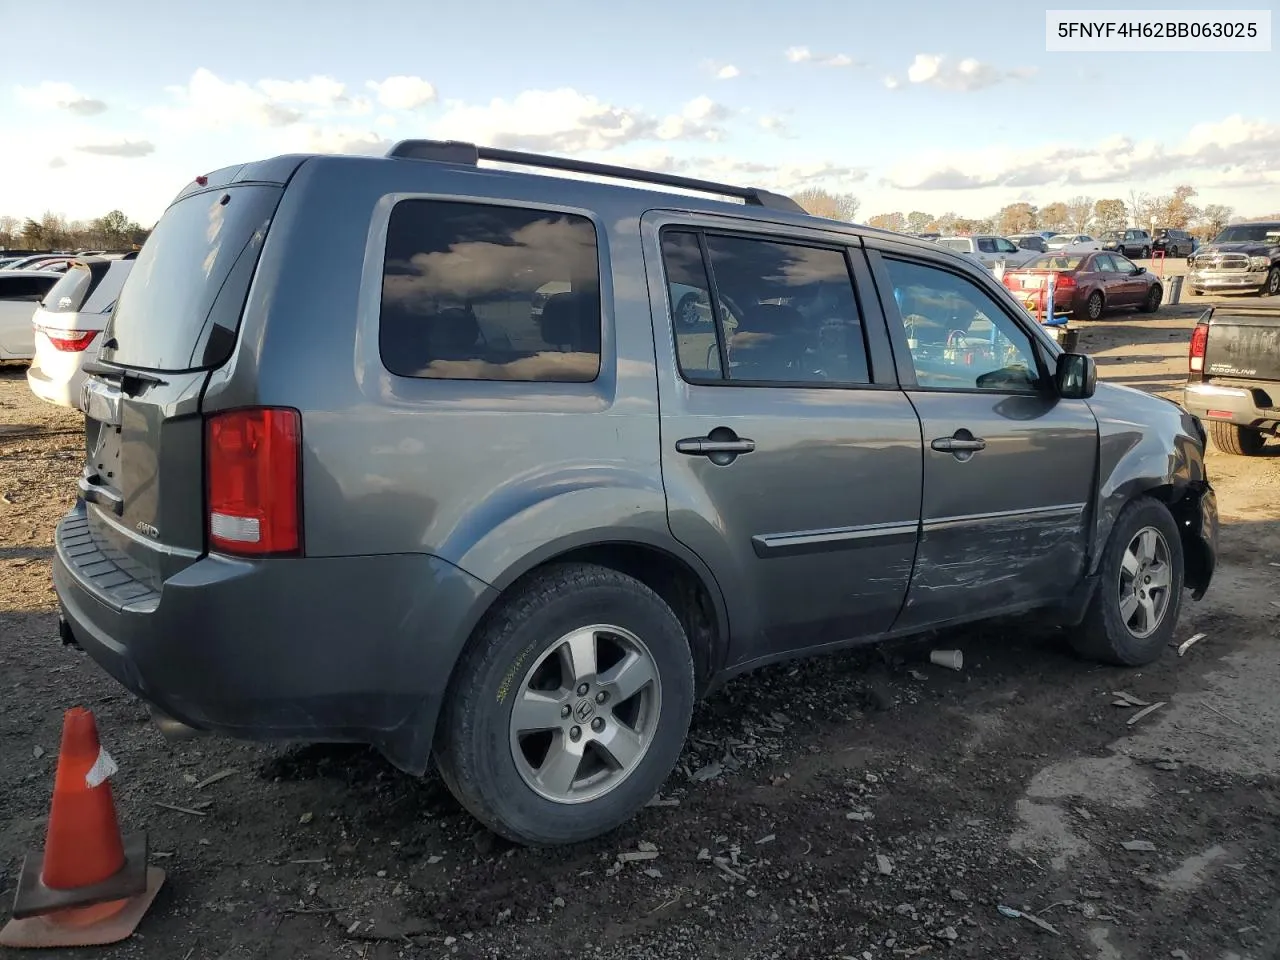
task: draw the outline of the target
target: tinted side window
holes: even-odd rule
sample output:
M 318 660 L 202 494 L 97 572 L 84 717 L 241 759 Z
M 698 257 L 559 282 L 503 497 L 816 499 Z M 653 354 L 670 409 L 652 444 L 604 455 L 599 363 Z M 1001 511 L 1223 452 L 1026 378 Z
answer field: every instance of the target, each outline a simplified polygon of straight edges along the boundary
M 521 208 L 444 201 L 408 200 L 398 203 L 390 216 L 383 280 L 379 338 L 382 361 L 388 370 L 400 376 L 468 380 L 587 382 L 595 379 L 600 369 L 601 317 L 597 240 L 593 224 L 582 216 Z
M 667 230 L 661 238 L 667 282 L 670 312 L 676 340 L 677 356 L 681 371 L 690 380 L 717 380 L 722 378 L 722 361 L 716 325 L 711 312 L 710 284 L 698 235 L 694 233 Z M 725 328 L 731 332 L 737 323 L 722 304 L 720 317 Z
M 38 302 L 44 296 L 61 277 L 15 277 L 13 278 L 0 278 L 0 300 L 10 300 Z
M 1105 273 L 1112 273 L 1116 272 L 1116 267 L 1112 255 L 1101 255 L 1094 258 L 1093 265 L 1093 270 Z
M 761 239 L 708 235 L 703 237 L 710 260 L 714 291 L 721 310 L 720 334 L 729 365 L 727 378 L 736 381 L 805 384 L 865 384 L 870 378 L 862 323 L 844 251 Z
M 985 253 L 994 253 L 997 249 L 995 241 L 985 238 L 977 240 L 978 251 Z
M 1040 388 L 1040 375 L 1031 339 L 981 288 L 968 279 L 930 265 L 886 258 L 885 262 L 905 328 L 918 382 L 925 388 L 1023 393 L 1034 392 Z

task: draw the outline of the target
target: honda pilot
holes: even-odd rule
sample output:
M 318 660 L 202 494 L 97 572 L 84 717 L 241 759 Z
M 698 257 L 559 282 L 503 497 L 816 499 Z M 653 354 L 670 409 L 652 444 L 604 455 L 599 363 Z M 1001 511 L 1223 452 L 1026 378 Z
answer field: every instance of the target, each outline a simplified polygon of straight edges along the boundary
M 457 143 L 405 140 L 384 157 L 286 156 L 203 174 L 181 191 L 146 242 L 121 292 L 83 386 L 87 452 L 76 505 L 57 525 L 54 573 L 64 635 L 153 708 L 165 727 L 257 739 L 365 742 L 415 776 L 434 765 L 462 804 L 492 830 L 525 844 L 558 844 L 591 838 L 622 823 L 658 792 L 679 756 L 696 698 L 730 677 L 775 661 L 1032 610 L 1064 626 L 1081 654 L 1115 665 L 1146 665 L 1166 649 L 1187 592 L 1201 598 L 1216 565 L 1217 513 L 1199 421 L 1168 400 L 1097 381 L 1091 357 L 1064 352 L 980 263 L 937 244 L 807 215 L 790 199 L 764 190 Z

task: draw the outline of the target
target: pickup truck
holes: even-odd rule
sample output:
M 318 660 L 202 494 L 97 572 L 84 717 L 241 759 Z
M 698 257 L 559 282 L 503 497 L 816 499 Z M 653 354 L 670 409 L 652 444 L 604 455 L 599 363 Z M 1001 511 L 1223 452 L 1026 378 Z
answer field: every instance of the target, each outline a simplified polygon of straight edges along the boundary
M 1219 316 L 1211 306 L 1199 319 L 1192 333 L 1189 350 L 1188 374 L 1183 407 L 1206 423 L 1215 446 L 1224 453 L 1246 456 L 1261 455 L 1268 436 L 1275 437 L 1280 429 L 1280 310 L 1240 309 Z
M 1253 292 L 1263 297 L 1280 296 L 1280 221 L 1260 221 L 1229 225 L 1220 232 L 1211 243 L 1199 248 L 1189 260 L 1190 271 L 1186 282 L 1192 295 L 1199 295 L 1206 292 Z

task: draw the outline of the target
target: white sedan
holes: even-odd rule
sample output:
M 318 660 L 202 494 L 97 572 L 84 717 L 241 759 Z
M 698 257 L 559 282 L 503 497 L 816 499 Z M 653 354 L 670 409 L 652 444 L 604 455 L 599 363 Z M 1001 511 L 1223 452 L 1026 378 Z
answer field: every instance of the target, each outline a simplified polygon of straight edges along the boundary
M 1046 245 L 1049 251 L 1054 252 L 1065 250 L 1069 250 L 1073 252 L 1087 252 L 1098 251 L 1102 249 L 1101 242 L 1087 235 L 1081 234 L 1059 234 L 1048 239 Z
M 990 269 L 994 269 L 999 262 L 1008 267 L 1020 266 L 1040 255 L 1038 251 L 1021 249 L 1005 237 L 989 235 L 945 237 L 935 241 L 940 245 L 978 260 Z

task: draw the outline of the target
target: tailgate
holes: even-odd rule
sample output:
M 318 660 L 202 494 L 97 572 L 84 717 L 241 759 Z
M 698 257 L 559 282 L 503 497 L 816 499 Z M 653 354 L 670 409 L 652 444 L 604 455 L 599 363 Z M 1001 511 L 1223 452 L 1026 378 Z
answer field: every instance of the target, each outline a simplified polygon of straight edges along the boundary
M 230 358 L 259 254 L 282 191 L 280 185 L 234 184 L 184 196 L 167 210 L 130 269 L 104 332 L 99 358 L 83 366 L 88 375 L 79 400 L 86 416 L 86 463 L 78 484 L 85 514 L 74 544 L 64 548 L 80 579 L 110 603 L 147 602 L 166 580 L 199 558 L 205 552 L 204 429 L 200 400 L 211 371 Z
M 1205 374 L 1211 377 L 1280 381 L 1280 311 L 1260 311 L 1253 313 L 1235 312 L 1225 315 L 1215 314 L 1211 320 L 1205 360 Z

